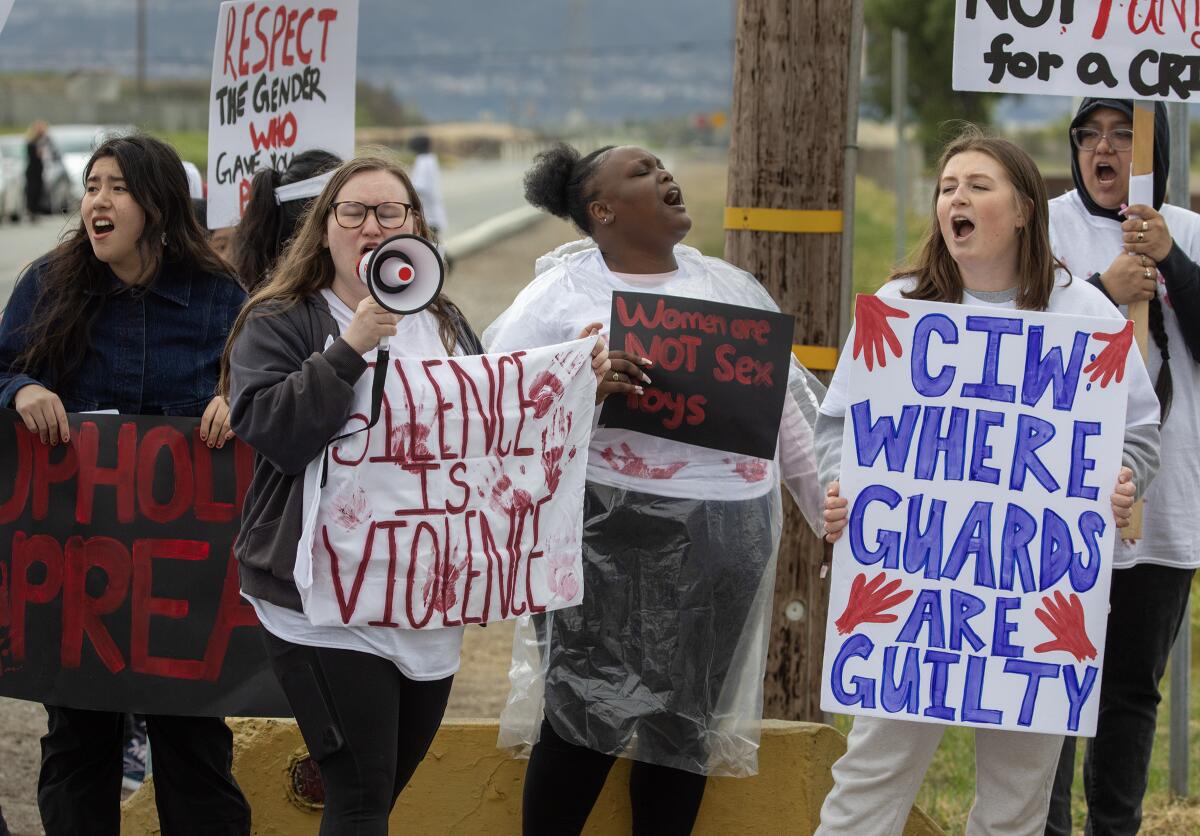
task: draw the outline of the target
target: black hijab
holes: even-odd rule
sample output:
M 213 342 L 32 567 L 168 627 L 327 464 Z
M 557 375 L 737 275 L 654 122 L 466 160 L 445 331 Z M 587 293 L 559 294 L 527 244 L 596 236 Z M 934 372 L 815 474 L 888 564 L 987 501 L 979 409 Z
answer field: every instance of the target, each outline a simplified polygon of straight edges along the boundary
M 1154 176 L 1153 205 L 1157 211 L 1161 208 L 1166 192 L 1169 167 L 1170 130 L 1166 109 L 1162 102 L 1155 102 L 1154 158 L 1153 163 Z M 1078 161 L 1078 149 L 1070 141 L 1072 175 L 1075 187 L 1087 210 L 1093 215 L 1110 219 L 1120 223 L 1125 219 L 1115 211 L 1103 208 L 1094 202 L 1081 177 Z M 1070 131 L 1081 125 L 1093 111 L 1099 108 L 1109 108 L 1121 112 L 1132 121 L 1133 107 L 1131 100 L 1088 97 L 1084 99 L 1070 125 Z

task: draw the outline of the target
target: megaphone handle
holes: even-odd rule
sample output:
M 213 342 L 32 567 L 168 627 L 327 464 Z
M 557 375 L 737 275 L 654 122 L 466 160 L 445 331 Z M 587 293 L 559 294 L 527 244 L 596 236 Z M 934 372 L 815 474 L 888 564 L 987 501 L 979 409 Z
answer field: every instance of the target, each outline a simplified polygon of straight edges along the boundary
M 327 481 L 329 448 L 336 442 L 344 439 L 371 428 L 378 422 L 380 416 L 385 383 L 390 362 L 390 356 L 388 338 L 386 337 L 381 340 L 376 359 L 376 363 L 372 382 L 371 399 L 371 413 L 369 423 L 365 426 L 353 431 L 336 436 L 327 443 L 324 450 L 321 477 L 321 487 L 325 486 Z

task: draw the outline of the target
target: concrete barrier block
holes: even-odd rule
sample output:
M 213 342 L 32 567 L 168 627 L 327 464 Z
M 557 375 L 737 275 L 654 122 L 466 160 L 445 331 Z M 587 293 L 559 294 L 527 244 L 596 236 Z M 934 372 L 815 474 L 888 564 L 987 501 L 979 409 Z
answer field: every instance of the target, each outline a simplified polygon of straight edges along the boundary
M 454 720 L 443 723 L 427 757 L 400 798 L 390 819 L 392 832 L 434 836 L 472 834 L 499 836 L 520 833 L 522 786 L 526 763 L 496 749 L 497 724 L 493 720 Z M 709 783 L 695 832 L 696 836 L 755 834 L 762 836 L 801 836 L 815 831 L 821 803 L 833 784 L 829 768 L 845 750 L 845 738 L 832 727 L 818 724 L 764 721 L 759 775 L 749 778 L 714 778 Z M 237 719 L 229 721 L 235 736 L 235 776 L 252 804 L 255 836 L 299 836 L 318 832 L 320 812 L 305 802 L 294 784 L 305 781 L 302 765 L 308 753 L 293 721 L 265 719 Z M 585 829 L 586 836 L 616 836 L 631 833 L 631 818 L 627 793 L 629 761 L 619 759 Z M 159 833 L 151 779 L 124 804 L 122 834 L 139 836 Z M 923 812 L 913 809 L 904 836 L 933 836 L 942 832 Z

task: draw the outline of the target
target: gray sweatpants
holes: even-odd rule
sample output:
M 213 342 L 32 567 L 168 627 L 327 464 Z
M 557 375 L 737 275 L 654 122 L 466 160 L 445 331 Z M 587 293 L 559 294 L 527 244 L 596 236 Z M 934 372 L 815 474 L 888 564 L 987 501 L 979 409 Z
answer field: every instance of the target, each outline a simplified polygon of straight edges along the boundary
M 848 751 L 833 765 L 834 786 L 823 804 L 817 836 L 900 836 L 927 769 L 945 730 L 944 725 L 856 716 L 848 741 Z M 1044 830 L 1055 769 L 1063 740 L 1062 736 L 1026 732 L 976 729 L 976 794 L 967 825 L 966 836 L 1040 836 Z

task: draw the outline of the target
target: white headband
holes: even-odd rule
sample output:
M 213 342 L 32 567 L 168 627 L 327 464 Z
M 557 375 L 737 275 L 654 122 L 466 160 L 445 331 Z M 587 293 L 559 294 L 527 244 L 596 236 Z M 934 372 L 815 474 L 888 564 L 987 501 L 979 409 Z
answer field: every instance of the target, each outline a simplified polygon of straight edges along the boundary
M 281 186 L 275 189 L 275 199 L 277 204 L 295 200 L 313 198 L 319 195 L 334 172 L 332 170 L 315 177 Z

